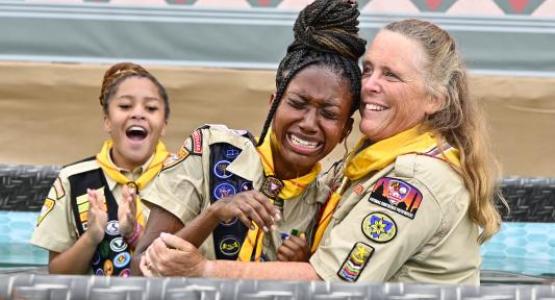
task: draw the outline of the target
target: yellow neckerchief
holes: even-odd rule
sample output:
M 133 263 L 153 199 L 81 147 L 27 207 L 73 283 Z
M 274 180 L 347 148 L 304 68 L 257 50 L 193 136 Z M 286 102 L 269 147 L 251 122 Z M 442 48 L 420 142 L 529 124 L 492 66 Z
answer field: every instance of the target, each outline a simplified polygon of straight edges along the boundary
M 438 145 L 437 139 L 431 132 L 423 130 L 421 126 L 416 126 L 390 137 L 370 145 L 356 153 L 356 151 L 368 144 L 368 140 L 364 138 L 360 140 L 355 148 L 355 152 L 347 161 L 344 173 L 344 177 L 340 188 L 333 192 L 327 202 L 319 222 L 314 238 L 311 251 L 315 252 L 331 219 L 331 217 L 341 197 L 349 182 L 359 179 L 374 171 L 378 171 L 393 163 L 398 156 L 410 153 L 415 153 L 437 157 L 444 160 L 457 167 L 460 167 L 459 154 L 458 150 L 445 143 Z
M 317 163 L 308 174 L 294 179 L 282 180 L 284 186 L 280 191 L 278 197 L 286 201 L 295 198 L 304 192 L 307 186 L 313 182 L 320 172 L 321 168 L 320 163 Z M 259 228 L 254 222 L 254 228 L 250 229 L 239 253 L 238 260 L 246 262 L 251 261 L 253 251 L 255 251 L 254 261 L 259 261 L 262 254 L 264 231 Z M 274 167 L 274 162 L 272 152 L 272 143 L 277 145 L 278 141 L 273 132 L 269 131 L 270 138 L 265 138 L 262 144 L 257 148 L 262 164 L 264 170 L 265 176 L 275 176 Z
M 137 189 L 136 206 L 136 219 L 139 224 L 144 227 L 145 223 L 142 204 L 138 193 L 159 173 L 163 166 L 163 163 L 169 154 L 164 145 L 160 140 L 156 147 L 153 158 L 149 165 L 135 181 L 128 179 L 112 161 L 110 157 L 110 152 L 113 144 L 112 140 L 106 140 L 103 145 L 101 151 L 96 156 L 97 161 L 106 175 L 119 184 L 123 185 L 130 184 L 130 183 L 136 185 Z

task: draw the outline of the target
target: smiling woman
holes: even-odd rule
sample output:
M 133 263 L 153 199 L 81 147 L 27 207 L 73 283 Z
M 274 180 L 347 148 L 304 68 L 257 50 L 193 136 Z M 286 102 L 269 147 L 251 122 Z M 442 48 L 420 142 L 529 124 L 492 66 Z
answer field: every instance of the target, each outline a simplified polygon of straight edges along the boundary
M 129 266 L 132 250 L 142 232 L 149 210 L 142 205 L 138 192 L 145 188 L 161 169 L 164 162 L 169 155 L 160 139 L 164 134 L 169 114 L 169 102 L 165 89 L 150 73 L 140 66 L 132 63 L 119 63 L 107 70 L 104 76 L 100 98 L 104 113 L 104 129 L 110 136 L 97 155 L 65 167 L 60 172 L 45 201 L 31 243 L 49 250 L 49 272 L 64 274 L 84 274 L 92 272 L 98 275 L 114 275 L 125 276 L 130 274 Z

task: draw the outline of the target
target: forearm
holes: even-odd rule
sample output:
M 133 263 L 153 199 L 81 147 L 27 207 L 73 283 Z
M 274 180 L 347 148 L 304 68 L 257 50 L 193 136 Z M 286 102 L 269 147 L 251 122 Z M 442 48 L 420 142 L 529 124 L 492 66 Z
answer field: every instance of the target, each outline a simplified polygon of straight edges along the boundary
M 77 241 L 73 246 L 61 253 L 50 252 L 48 269 L 50 274 L 87 274 L 91 267 L 90 263 L 98 245 L 93 242 L 89 235 L 85 232 Z
M 264 262 L 260 263 L 231 261 L 223 260 L 215 260 L 213 261 L 206 261 L 202 271 L 202 277 L 221 278 L 250 279 L 275 280 L 321 280 L 321 279 L 310 264 L 306 262 Z
M 172 214 L 157 206 L 152 205 L 148 221 L 144 231 L 138 241 L 135 250 L 131 263 L 131 271 L 132 275 L 142 275 L 139 268 L 140 257 L 143 253 L 154 240 L 160 236 L 160 233 L 165 232 L 172 233 L 177 231 L 183 227 L 183 223 L 176 217 Z
M 218 219 L 215 215 L 211 206 L 208 209 L 204 211 L 184 227 L 176 233 L 176 235 L 186 240 L 198 248 L 206 240 L 208 236 L 212 233 L 219 223 Z

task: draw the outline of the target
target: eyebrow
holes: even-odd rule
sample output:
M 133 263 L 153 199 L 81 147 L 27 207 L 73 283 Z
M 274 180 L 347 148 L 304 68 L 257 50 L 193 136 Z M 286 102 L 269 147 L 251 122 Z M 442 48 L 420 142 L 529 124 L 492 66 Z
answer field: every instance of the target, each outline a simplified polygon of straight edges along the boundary
M 132 100 L 136 98 L 135 97 L 131 95 L 125 94 L 118 97 L 120 99 L 128 99 Z M 161 98 L 157 97 L 146 97 L 145 99 L 148 101 L 161 101 Z

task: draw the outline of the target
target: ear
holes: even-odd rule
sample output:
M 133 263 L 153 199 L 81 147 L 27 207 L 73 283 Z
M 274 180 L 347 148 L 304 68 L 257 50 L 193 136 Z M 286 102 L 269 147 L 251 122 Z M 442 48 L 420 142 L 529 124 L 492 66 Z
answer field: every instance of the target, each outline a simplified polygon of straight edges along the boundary
M 431 95 L 429 100 L 425 108 L 425 112 L 427 115 L 431 115 L 443 109 L 446 102 L 445 96 L 443 95 Z
M 110 133 L 111 133 L 112 129 L 112 125 L 110 120 L 108 116 L 109 115 L 104 114 L 104 128 L 105 132 Z
M 275 92 L 271 94 L 269 100 L 269 104 L 271 105 L 275 99 L 276 93 L 277 92 Z
M 168 120 L 164 121 L 163 128 L 162 126 L 161 135 L 159 136 L 163 137 L 165 136 L 167 127 L 167 121 Z
M 347 120 L 347 121 L 344 128 L 340 142 L 343 142 L 348 136 L 351 133 L 354 121 L 354 120 L 352 117 Z

